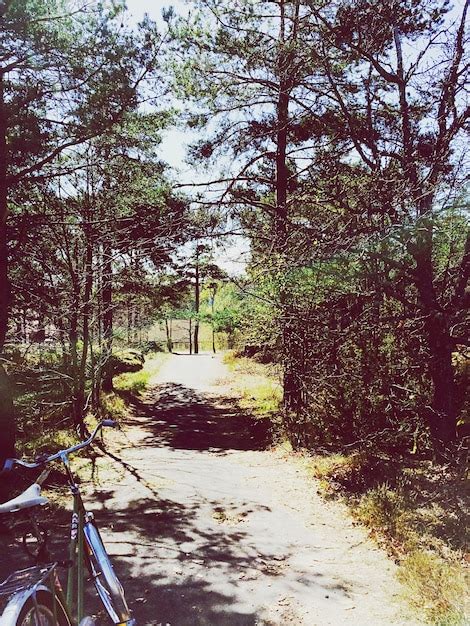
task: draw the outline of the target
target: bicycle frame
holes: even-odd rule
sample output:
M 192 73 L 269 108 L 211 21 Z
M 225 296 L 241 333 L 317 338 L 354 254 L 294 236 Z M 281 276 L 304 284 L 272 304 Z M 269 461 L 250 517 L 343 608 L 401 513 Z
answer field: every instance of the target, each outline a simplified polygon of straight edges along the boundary
M 70 467 L 68 454 L 64 453 L 60 458 L 64 466 L 69 484 L 69 487 L 73 497 L 73 510 L 70 528 L 69 559 L 69 564 L 67 580 L 66 603 L 69 608 L 76 606 L 77 622 L 79 623 L 84 615 L 84 594 L 85 570 L 84 572 L 85 558 L 84 525 L 88 515 L 86 512 L 79 488 L 75 482 Z M 75 573 L 77 574 L 75 582 Z
M 15 464 L 32 469 L 40 467 L 59 459 L 64 467 L 70 491 L 73 498 L 73 509 L 70 530 L 70 539 L 68 549 L 68 561 L 59 563 L 68 567 L 66 590 L 64 595 L 56 569 L 58 563 L 50 563 L 42 566 L 42 571 L 48 571 L 50 591 L 53 595 L 53 602 L 59 601 L 72 624 L 72 613 L 76 616 L 76 624 L 80 623 L 84 617 L 85 565 L 94 579 L 95 587 L 106 610 L 114 623 L 123 626 L 135 626 L 135 621 L 126 603 L 122 586 L 115 575 L 94 520 L 93 514 L 86 511 L 79 488 L 70 469 L 69 455 L 89 445 L 95 438 L 103 426 L 117 426 L 113 420 L 103 420 L 95 429 L 87 440 L 33 463 L 15 459 L 7 459 L 3 471 L 10 471 Z M 34 534 L 39 542 L 39 549 L 36 555 L 38 566 L 23 571 L 28 573 L 40 568 L 39 563 L 49 561 L 46 544 L 46 536 L 41 536 L 41 531 L 35 526 Z M 24 598 L 19 587 L 15 595 L 16 605 L 20 607 L 30 598 L 36 603 L 35 589 Z M 43 472 L 37 482 L 41 484 L 49 472 Z M 46 590 L 41 579 L 41 591 Z M 34 585 L 30 584 L 28 589 L 33 589 Z M 0 626 L 3 622 L 0 615 Z M 56 616 L 54 607 L 54 619 Z M 14 579 L 15 574 L 10 578 Z

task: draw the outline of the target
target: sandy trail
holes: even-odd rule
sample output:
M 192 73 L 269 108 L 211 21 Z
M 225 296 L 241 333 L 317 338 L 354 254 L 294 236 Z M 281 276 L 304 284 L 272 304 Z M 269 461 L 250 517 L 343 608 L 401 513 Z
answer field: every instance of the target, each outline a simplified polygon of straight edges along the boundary
M 97 490 L 94 507 L 107 545 L 114 559 L 139 624 L 182 626 L 237 626 L 294 624 L 299 626 L 411 624 L 398 604 L 399 585 L 394 579 L 394 564 L 368 540 L 364 530 L 354 526 L 340 505 L 323 501 L 316 493 L 314 481 L 308 480 L 295 463 L 263 449 L 263 432 L 245 416 L 240 416 L 231 402 L 223 398 L 214 383 L 227 373 L 219 357 L 173 355 L 165 362 L 144 403 L 137 405 L 123 432 L 116 435 L 114 450 L 127 465 L 115 482 Z

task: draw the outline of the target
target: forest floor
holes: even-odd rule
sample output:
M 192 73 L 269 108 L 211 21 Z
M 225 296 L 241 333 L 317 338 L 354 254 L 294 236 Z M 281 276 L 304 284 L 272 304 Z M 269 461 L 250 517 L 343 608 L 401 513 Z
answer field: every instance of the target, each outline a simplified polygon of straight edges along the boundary
M 395 565 L 368 537 L 365 529 L 354 525 L 345 508 L 339 502 L 327 502 L 317 494 L 316 486 L 295 461 L 270 448 L 264 423 L 240 412 L 236 400 L 220 382 L 231 375 L 219 356 L 205 355 L 173 355 L 165 361 L 139 402 L 135 400 L 121 431 L 106 436 L 110 452 L 121 461 L 112 460 L 111 469 L 102 472 L 87 496 L 103 532 L 105 542 L 120 574 L 139 625 L 210 626 L 292 625 L 299 626 L 414 624 L 401 601 L 401 588 L 395 577 Z

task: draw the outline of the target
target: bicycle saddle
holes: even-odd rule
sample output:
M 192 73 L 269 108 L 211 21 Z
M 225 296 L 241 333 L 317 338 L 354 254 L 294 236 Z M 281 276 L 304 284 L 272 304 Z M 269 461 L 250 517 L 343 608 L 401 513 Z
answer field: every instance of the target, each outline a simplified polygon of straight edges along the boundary
M 48 503 L 47 498 L 41 496 L 41 488 L 39 484 L 34 483 L 18 496 L 0 505 L 0 513 L 10 513 L 36 506 L 42 506 Z

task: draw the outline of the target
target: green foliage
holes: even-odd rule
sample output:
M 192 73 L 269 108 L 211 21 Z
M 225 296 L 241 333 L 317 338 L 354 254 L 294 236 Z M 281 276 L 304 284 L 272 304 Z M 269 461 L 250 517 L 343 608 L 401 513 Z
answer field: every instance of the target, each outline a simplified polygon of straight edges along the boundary
M 129 372 L 137 372 L 143 369 L 145 361 L 144 355 L 139 351 L 131 349 L 127 349 L 125 350 L 117 350 L 113 352 L 110 361 L 110 365 L 113 371 L 114 375 L 117 375 Z
M 234 347 L 238 329 L 242 326 L 243 320 L 242 302 L 243 298 L 236 286 L 229 282 L 224 282 L 212 280 L 204 286 L 201 292 L 201 314 L 207 321 L 211 323 L 212 327 L 216 333 L 224 333 L 228 338 L 229 348 Z
M 464 568 L 458 561 L 450 559 L 445 560 L 428 551 L 419 550 L 411 553 L 403 562 L 398 573 L 399 578 L 406 586 L 408 599 L 420 614 L 425 616 L 430 623 L 439 626 L 464 626 L 468 621 L 469 612 L 468 601 L 468 575 Z
M 138 371 L 135 370 L 127 373 L 123 373 L 116 377 L 114 381 L 114 386 L 117 391 L 125 391 L 137 396 L 145 392 L 152 380 L 156 375 L 167 357 L 167 354 L 160 353 L 152 355 L 147 359 L 143 368 Z M 122 410 L 118 402 L 117 406 L 111 407 L 112 412 L 116 410 L 119 412 Z
M 59 0 L 8 1 L 2 12 L 1 46 L 4 51 L 0 68 L 8 67 L 6 78 L 3 82 L 3 95 L 8 107 L 8 133 L 11 170 L 9 175 L 14 185 L 39 169 L 52 171 L 58 163 L 55 157 L 71 146 L 78 145 L 103 133 L 138 103 L 134 84 L 143 64 L 150 62 L 150 53 L 137 52 L 137 39 L 121 26 L 123 3 L 97 4 L 90 10 L 83 9 L 73 10 L 70 3 Z M 57 87 L 50 90 L 51 83 Z

